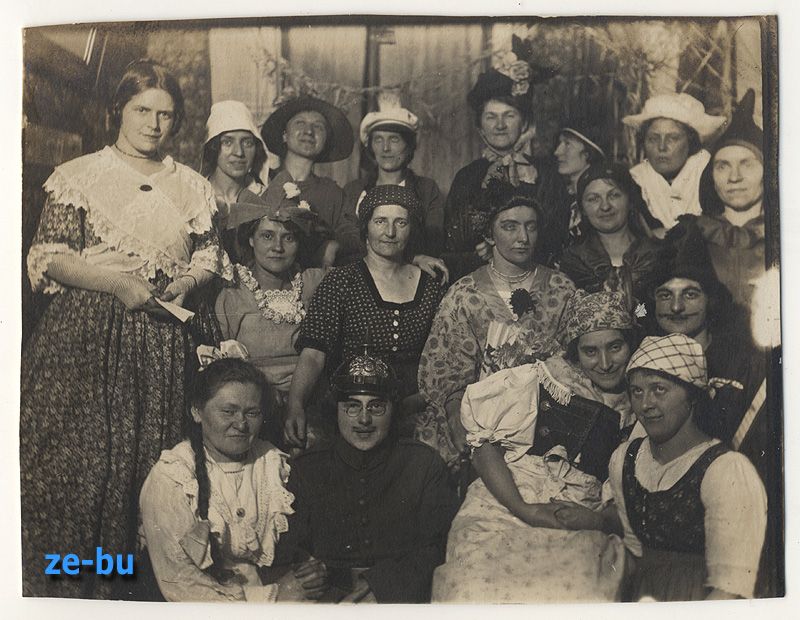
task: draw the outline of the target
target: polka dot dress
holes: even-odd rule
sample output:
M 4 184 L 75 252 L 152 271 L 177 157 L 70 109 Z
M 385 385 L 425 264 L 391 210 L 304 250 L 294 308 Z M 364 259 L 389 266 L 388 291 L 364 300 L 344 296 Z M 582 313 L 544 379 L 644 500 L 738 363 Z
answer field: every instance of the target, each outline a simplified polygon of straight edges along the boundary
M 369 342 L 373 353 L 392 365 L 400 380 L 401 398 L 417 392 L 417 370 L 421 354 L 429 333 L 434 316 L 444 293 L 443 289 L 433 278 L 422 272 L 414 299 L 405 303 L 391 303 L 383 300 L 365 263 L 359 262 L 334 269 L 326 275 L 312 298 L 307 315 L 302 324 L 297 344 L 298 351 L 310 347 L 327 353 L 326 370 L 329 376 L 342 361 L 362 352 L 364 343 Z

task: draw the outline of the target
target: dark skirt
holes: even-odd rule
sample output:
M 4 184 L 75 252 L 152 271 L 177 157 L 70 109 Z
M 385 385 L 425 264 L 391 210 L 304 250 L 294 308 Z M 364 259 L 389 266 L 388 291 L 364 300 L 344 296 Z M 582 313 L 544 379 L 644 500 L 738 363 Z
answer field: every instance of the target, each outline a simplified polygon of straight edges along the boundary
M 45 553 L 76 554 L 82 559 L 94 559 L 98 546 L 111 555 L 136 553 L 139 492 L 147 474 L 164 449 L 171 448 L 184 437 L 190 420 L 185 397 L 186 378 L 197 369 L 196 345 L 219 343 L 219 328 L 206 302 L 200 301 L 195 318 L 187 325 L 155 318 L 142 311 L 130 312 L 110 294 L 71 289 L 55 296 L 23 351 L 21 372 L 20 457 L 22 518 L 23 595 L 33 596 L 97 598 L 124 598 L 132 583 L 98 576 L 90 568 L 78 576 L 45 577 Z
M 645 548 L 641 559 L 636 562 L 633 579 L 631 600 L 637 601 L 644 597 L 651 597 L 658 601 L 696 601 L 705 599 L 708 592 L 706 585 L 706 567 L 704 555 L 665 551 Z

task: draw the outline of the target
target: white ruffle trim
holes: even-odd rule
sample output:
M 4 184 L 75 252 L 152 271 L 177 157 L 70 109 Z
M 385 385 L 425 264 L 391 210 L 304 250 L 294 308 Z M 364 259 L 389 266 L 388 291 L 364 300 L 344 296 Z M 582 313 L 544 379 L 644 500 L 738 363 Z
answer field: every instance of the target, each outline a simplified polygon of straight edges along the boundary
M 62 243 L 43 243 L 33 245 L 29 251 L 27 258 L 28 277 L 33 291 L 49 294 L 55 294 L 65 291 L 66 287 L 45 275 L 49 264 L 54 258 L 60 255 L 67 255 L 80 256 L 77 251 Z
M 192 255 L 189 268 L 199 268 L 217 274 L 228 283 L 232 283 L 234 279 L 234 268 L 226 252 L 222 249 L 215 246 L 208 246 L 208 247 L 195 251 Z

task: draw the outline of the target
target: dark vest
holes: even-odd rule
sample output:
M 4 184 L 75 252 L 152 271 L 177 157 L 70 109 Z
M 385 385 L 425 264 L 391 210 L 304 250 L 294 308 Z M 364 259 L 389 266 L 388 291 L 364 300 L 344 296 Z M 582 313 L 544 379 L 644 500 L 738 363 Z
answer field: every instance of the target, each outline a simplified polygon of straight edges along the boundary
M 650 492 L 643 488 L 635 476 L 635 459 L 644 438 L 638 438 L 629 444 L 623 467 L 623 490 L 628 518 L 632 529 L 644 546 L 648 548 L 685 553 L 702 554 L 705 549 L 705 510 L 701 500 L 701 484 L 707 470 L 716 458 L 730 450 L 720 443 L 707 449 L 695 462 L 678 482 L 669 489 L 662 491 Z
M 565 405 L 559 404 L 543 387 L 539 389 L 539 405 L 533 446 L 527 453 L 542 456 L 555 446 L 561 445 L 566 449 L 569 461 L 582 471 L 595 477 L 602 482 L 608 478 L 608 464 L 612 453 L 623 439 L 619 428 L 620 420 L 619 413 L 603 404 L 575 395 L 571 397 L 569 404 Z

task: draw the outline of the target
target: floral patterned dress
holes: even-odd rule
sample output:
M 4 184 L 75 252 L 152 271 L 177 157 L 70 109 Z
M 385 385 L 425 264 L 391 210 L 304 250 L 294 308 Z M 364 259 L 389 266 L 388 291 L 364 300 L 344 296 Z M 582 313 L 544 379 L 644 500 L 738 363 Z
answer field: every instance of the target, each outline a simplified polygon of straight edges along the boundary
M 573 283 L 563 274 L 539 265 L 528 289 L 533 307 L 519 317 L 514 313 L 508 299 L 500 293 L 490 275 L 490 267 L 484 266 L 456 282 L 443 299 L 436 316 L 420 360 L 418 379 L 420 390 L 428 403 L 425 413 L 418 417 L 415 433 L 417 439 L 437 449 L 446 461 L 453 464 L 460 452 L 453 444 L 447 421 L 446 404 L 454 400 L 460 402 L 467 386 L 501 369 L 510 368 L 539 359 L 545 359 L 560 349 L 556 337 L 558 326 L 567 301 L 575 291 Z
M 129 311 L 111 294 L 62 286 L 45 275 L 48 263 L 60 255 L 73 255 L 99 266 L 147 278 L 159 291 L 194 266 L 231 277 L 230 266 L 211 221 L 217 209 L 210 184 L 188 168 L 166 157 L 162 170 L 148 177 L 132 169 L 110 147 L 59 166 L 45 184 L 48 197 L 28 259 L 29 278 L 34 289 L 55 295 L 22 354 L 20 428 L 23 577 L 24 595 L 95 598 L 124 597 L 130 584 L 85 574 L 79 579 L 50 580 L 44 576 L 44 553 L 74 553 L 83 558 L 94 557 L 96 546 L 109 553 L 131 554 L 136 550 L 138 494 L 145 477 L 162 452 L 182 439 L 189 416 L 185 400 L 185 377 L 193 370 L 195 346 L 219 342 L 219 328 L 209 307 L 194 305 L 195 317 L 187 324 L 155 317 L 142 311 Z
M 625 548 L 619 537 L 595 530 L 563 530 L 531 526 L 515 516 L 493 496 L 480 478 L 470 485 L 464 502 L 452 523 L 448 539 L 446 563 L 436 569 L 433 582 L 433 602 L 532 603 L 601 600 L 620 600 L 624 574 Z M 556 445 L 547 451 L 537 450 L 537 443 L 550 437 L 545 428 L 557 420 L 547 419 L 549 398 L 566 408 L 579 405 L 574 401 L 582 399 L 605 405 L 607 414 L 614 413 L 616 424 L 624 425 L 630 418 L 630 405 L 626 393 L 616 394 L 605 393 L 595 387 L 580 369 L 558 355 L 549 359 L 498 372 L 466 390 L 460 417 L 467 433 L 467 442 L 474 448 L 488 442 L 502 445 L 506 462 L 522 498 L 528 503 L 546 503 L 553 499 L 575 502 L 593 510 L 602 506 L 602 480 L 587 472 L 588 455 L 599 447 L 592 442 L 585 442 L 576 457 L 570 458 L 567 446 Z M 619 437 L 613 429 L 606 429 L 607 440 Z M 578 419 L 566 415 L 561 422 L 569 425 Z M 606 455 L 611 443 L 602 441 Z

